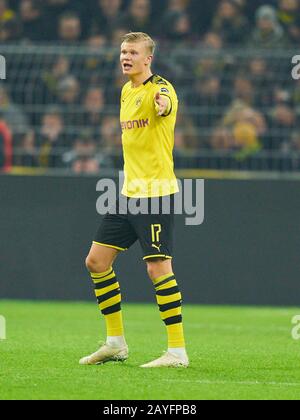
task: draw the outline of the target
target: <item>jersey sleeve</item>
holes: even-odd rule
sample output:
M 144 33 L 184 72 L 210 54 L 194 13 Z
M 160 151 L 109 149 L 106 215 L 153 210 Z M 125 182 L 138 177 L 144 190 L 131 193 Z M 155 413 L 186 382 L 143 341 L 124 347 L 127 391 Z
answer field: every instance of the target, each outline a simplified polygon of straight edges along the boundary
M 166 117 L 171 114 L 174 107 L 175 102 L 177 102 L 177 96 L 175 91 L 172 85 L 168 82 L 162 78 L 158 77 L 154 78 L 155 93 L 160 93 L 161 96 L 166 96 L 169 100 L 169 105 L 168 112 L 162 117 Z

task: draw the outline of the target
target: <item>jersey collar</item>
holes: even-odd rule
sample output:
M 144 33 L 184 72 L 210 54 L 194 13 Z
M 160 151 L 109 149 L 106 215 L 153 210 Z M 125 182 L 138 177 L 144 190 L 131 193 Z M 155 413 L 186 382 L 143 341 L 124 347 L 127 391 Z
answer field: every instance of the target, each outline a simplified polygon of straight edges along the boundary
M 152 81 L 156 75 L 157 74 L 154 74 L 152 75 L 142 84 L 145 85 L 149 82 L 151 81 L 152 83 Z

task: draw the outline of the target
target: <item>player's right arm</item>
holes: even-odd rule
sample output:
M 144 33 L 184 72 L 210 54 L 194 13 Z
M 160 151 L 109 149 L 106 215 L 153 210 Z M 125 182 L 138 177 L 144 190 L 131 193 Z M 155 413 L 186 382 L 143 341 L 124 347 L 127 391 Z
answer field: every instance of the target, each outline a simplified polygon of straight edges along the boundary
M 175 91 L 172 85 L 167 81 L 159 76 L 156 76 L 154 80 L 154 102 L 156 111 L 158 116 L 166 117 L 170 115 L 175 107 L 176 109 L 176 102 L 178 102 L 177 96 Z
M 165 116 L 169 115 L 170 111 L 171 111 L 172 105 L 171 99 L 167 96 L 161 95 L 161 93 L 159 92 L 157 92 L 154 99 L 155 101 L 155 107 L 158 116 Z

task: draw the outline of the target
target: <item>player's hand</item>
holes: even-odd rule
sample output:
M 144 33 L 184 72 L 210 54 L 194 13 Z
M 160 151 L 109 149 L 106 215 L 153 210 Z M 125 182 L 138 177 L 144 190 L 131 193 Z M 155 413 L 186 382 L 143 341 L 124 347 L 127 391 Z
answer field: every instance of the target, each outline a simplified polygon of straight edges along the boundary
M 168 108 L 169 104 L 168 99 L 165 97 L 160 95 L 159 91 L 155 96 L 155 102 L 158 112 L 157 116 L 161 116 L 165 114 Z

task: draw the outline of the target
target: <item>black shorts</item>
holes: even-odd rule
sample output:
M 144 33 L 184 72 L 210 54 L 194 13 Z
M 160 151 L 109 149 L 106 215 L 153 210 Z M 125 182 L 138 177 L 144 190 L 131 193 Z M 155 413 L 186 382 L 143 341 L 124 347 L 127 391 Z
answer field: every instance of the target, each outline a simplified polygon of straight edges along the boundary
M 146 260 L 150 258 L 161 258 L 172 259 L 173 249 L 174 225 L 174 194 L 166 197 L 152 198 L 129 198 L 122 195 L 105 216 L 99 228 L 93 243 L 107 246 L 121 251 L 125 251 L 131 247 L 138 239 L 143 252 L 143 259 Z M 148 210 L 148 214 L 132 214 L 131 210 L 131 205 L 141 207 Z

